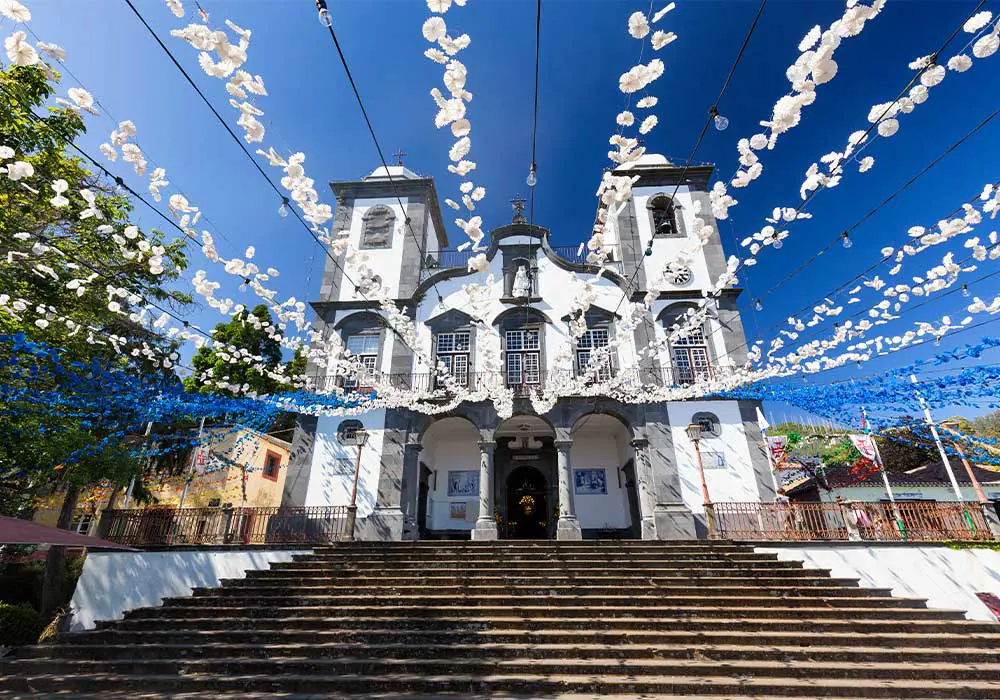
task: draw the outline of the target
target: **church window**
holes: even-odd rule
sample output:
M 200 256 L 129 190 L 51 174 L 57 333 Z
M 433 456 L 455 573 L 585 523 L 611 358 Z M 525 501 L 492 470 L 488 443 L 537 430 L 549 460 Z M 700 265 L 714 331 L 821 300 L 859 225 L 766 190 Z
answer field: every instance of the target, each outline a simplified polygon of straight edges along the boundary
M 468 385 L 468 377 L 471 346 L 471 332 L 466 330 L 453 332 L 437 333 L 435 341 L 435 351 L 438 362 L 443 363 L 448 371 L 458 383 L 464 385 Z
M 73 515 L 70 526 L 70 530 L 74 531 L 82 535 L 88 535 L 94 520 L 94 515 L 87 513 Z
M 706 412 L 699 412 L 692 415 L 691 423 L 701 425 L 702 437 L 706 438 L 717 437 L 721 434 L 721 424 L 719 419 L 714 413 Z
M 676 384 L 684 385 L 693 383 L 711 376 L 711 365 L 704 328 L 698 327 L 685 336 L 674 340 L 671 344 L 671 357 L 674 370 L 674 380 Z
M 594 328 L 586 330 L 578 341 L 576 354 L 577 374 L 580 375 L 587 371 L 590 364 L 593 353 L 602 348 L 607 348 L 609 343 L 609 333 L 608 328 Z M 599 381 L 605 381 L 612 376 L 612 364 L 610 354 L 608 354 L 597 367 L 589 369 L 592 377 Z
M 380 341 L 380 336 L 376 334 L 361 334 L 349 336 L 346 343 L 346 348 L 359 365 L 358 374 L 354 379 L 345 382 L 345 387 L 369 386 L 374 384 L 374 378 L 376 371 Z
M 361 248 L 385 248 L 391 245 L 395 216 L 392 210 L 387 206 L 380 205 L 369 208 L 363 218 L 363 227 L 361 237 Z
M 673 198 L 663 194 L 659 194 L 650 198 L 647 204 L 654 238 L 655 237 L 679 236 L 683 235 L 678 226 Z
M 270 480 L 275 481 L 277 480 L 280 467 L 281 456 L 274 452 L 268 450 L 265 457 L 265 461 L 262 472 L 263 477 Z
M 506 379 L 508 385 L 537 384 L 541 383 L 540 329 L 536 328 L 508 330 L 505 333 L 506 357 Z

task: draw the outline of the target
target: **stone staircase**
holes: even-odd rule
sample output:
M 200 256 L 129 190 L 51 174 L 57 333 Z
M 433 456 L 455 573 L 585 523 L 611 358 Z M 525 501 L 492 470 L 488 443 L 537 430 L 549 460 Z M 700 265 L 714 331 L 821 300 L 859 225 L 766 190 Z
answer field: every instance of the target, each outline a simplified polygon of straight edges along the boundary
M 964 620 L 961 612 L 926 609 L 923 601 L 893 598 L 887 590 L 857 588 L 856 583 L 726 542 L 626 542 L 360 543 L 327 547 L 211 589 L 196 589 L 191 597 L 167 599 L 161 607 L 131 611 L 121 622 L 102 623 L 97 630 L 63 636 L 57 642 L 23 649 L 0 665 L 0 694 L 5 697 L 182 698 L 487 698 L 743 698 L 1000 698 L 1000 625 Z

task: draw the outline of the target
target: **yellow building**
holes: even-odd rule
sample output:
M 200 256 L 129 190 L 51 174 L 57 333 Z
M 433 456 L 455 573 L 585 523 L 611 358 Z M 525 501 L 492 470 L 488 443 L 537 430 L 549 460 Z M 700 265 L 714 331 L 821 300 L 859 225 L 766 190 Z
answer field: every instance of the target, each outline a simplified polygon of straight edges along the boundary
M 206 439 L 206 454 L 200 457 L 197 450 L 190 458 L 195 461 L 195 470 L 184 499 L 183 508 L 241 507 L 254 508 L 280 506 L 291 446 L 288 442 L 260 432 L 244 429 L 227 435 L 218 440 Z M 70 528 L 83 534 L 95 534 L 102 510 L 109 508 L 123 508 L 125 499 L 124 490 L 114 490 L 109 486 L 96 485 L 88 488 L 80 495 Z M 189 463 L 181 473 L 146 474 L 145 485 L 153 500 L 147 505 L 131 501 L 129 508 L 147 508 L 178 507 L 190 469 Z M 40 501 L 34 517 L 35 522 L 55 526 L 63 500 L 62 493 L 57 493 Z

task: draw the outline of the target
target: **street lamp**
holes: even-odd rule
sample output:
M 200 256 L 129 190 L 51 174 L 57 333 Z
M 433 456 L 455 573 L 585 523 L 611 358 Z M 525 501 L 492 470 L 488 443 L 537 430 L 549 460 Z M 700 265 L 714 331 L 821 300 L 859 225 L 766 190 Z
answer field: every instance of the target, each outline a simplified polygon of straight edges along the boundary
M 367 441 L 368 435 L 367 431 L 363 428 L 344 432 L 340 439 L 342 444 L 346 446 L 353 445 L 357 447 L 357 453 L 350 504 L 348 507 L 348 539 L 353 541 L 355 537 L 355 529 L 357 505 L 356 501 L 360 470 L 362 450 Z
M 687 426 L 686 431 L 687 436 L 693 443 L 696 456 L 696 461 L 700 477 L 704 510 L 705 510 L 709 536 L 712 537 L 714 533 L 714 512 L 709 493 L 706 480 L 700 448 L 700 441 L 702 433 L 702 426 L 697 423 L 692 423 Z

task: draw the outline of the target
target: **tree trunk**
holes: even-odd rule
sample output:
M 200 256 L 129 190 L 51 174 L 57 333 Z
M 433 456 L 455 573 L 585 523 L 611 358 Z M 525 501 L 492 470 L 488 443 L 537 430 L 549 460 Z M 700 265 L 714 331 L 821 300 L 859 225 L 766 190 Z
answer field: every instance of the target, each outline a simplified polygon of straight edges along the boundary
M 67 571 L 66 566 L 65 546 L 50 546 L 46 559 L 43 583 L 41 616 L 46 623 L 54 616 L 58 608 L 66 602 L 62 598 Z M 69 530 L 80 492 L 79 486 L 70 486 L 67 491 L 62 505 L 57 523 L 57 528 Z

